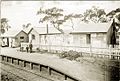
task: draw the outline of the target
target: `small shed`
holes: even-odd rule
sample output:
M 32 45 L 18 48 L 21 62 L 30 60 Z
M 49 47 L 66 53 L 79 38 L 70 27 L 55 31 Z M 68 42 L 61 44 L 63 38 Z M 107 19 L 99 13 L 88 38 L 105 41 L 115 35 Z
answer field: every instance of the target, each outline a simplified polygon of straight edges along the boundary
M 26 33 L 22 30 L 14 30 L 12 29 L 8 31 L 1 35 L 2 45 L 3 46 L 13 47 L 17 47 L 20 46 L 21 42 L 27 42 L 27 33 Z

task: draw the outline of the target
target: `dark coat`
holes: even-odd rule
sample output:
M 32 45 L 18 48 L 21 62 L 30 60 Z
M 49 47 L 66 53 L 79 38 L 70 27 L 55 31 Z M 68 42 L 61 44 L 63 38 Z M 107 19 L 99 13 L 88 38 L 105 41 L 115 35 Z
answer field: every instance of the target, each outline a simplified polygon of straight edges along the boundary
M 31 43 L 29 46 L 30 50 L 33 46 Z

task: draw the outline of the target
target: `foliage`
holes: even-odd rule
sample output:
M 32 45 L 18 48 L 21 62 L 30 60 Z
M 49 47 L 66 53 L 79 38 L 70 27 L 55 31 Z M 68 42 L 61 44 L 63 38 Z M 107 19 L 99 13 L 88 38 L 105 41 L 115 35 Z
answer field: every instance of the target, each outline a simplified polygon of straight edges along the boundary
M 6 30 L 7 32 L 10 27 L 8 24 L 8 19 L 6 18 L 1 18 L 1 26 L 0 30 L 2 34 L 6 32 Z
M 117 10 L 113 10 L 106 15 L 107 16 L 111 16 L 112 19 L 116 14 L 117 13 L 119 13 L 120 12 L 120 8 L 115 9 Z
M 40 49 L 38 48 L 35 49 L 37 50 L 35 51 L 40 52 Z
M 60 29 L 60 25 L 61 25 L 68 20 L 71 20 L 72 25 L 73 23 L 72 18 L 80 18 L 83 16 L 80 14 L 72 14 L 64 15 L 63 12 L 65 10 L 61 9 L 58 9 L 60 8 L 52 7 L 54 8 L 44 9 L 40 8 L 40 9 L 37 13 L 37 15 L 42 15 L 44 14 L 44 18 L 43 15 L 42 18 L 40 18 L 39 24 L 41 22 L 42 23 L 46 21 L 51 23 L 51 25 L 52 23 L 54 27 L 55 27 L 62 32 L 64 32 Z
M 46 9 L 42 8 L 41 7 L 37 13 L 37 15 L 40 15 L 40 19 L 39 23 L 41 23 L 45 22 L 50 23 L 56 28 L 62 32 L 64 33 L 64 31 L 60 28 L 61 26 L 62 25 L 69 20 L 70 20 L 70 22 L 72 25 L 73 31 L 74 29 L 74 23 L 73 19 L 79 18 L 81 21 L 79 22 L 83 22 L 87 23 L 91 22 L 96 23 L 105 23 L 110 22 L 113 18 L 114 15 L 116 15 L 116 13 L 120 12 L 120 8 L 115 9 L 117 10 L 112 10 L 110 13 L 106 14 L 105 10 L 95 6 L 91 6 L 93 7 L 89 9 L 87 9 L 83 14 L 77 13 L 72 14 L 74 13 L 68 13 L 68 15 L 63 14 L 64 10 L 62 9 L 57 8 L 55 7 Z M 120 15 L 117 15 L 116 17 L 119 21 L 120 19 Z M 111 18 L 107 16 L 110 16 L 111 14 L 112 16 Z
M 113 18 L 117 18 L 120 22 L 120 8 L 116 8 L 118 9 L 113 10 L 106 15 L 111 21 Z
M 92 8 L 90 9 L 88 9 L 82 14 L 77 13 L 79 14 L 74 14 L 72 13 L 71 15 L 71 13 L 67 15 L 65 15 L 63 14 L 64 10 L 62 9 L 57 8 L 55 7 L 47 9 L 40 8 L 40 9 L 37 13 L 37 15 L 42 15 L 42 19 L 41 17 L 39 23 L 41 22 L 42 23 L 46 21 L 52 23 L 54 27 L 58 28 L 59 30 L 60 25 L 61 25 L 68 20 L 70 20 L 72 24 L 72 28 L 74 29 L 74 25 L 73 18 L 78 18 L 82 20 L 84 22 L 89 23 L 87 22 L 102 23 L 108 22 L 110 21 L 107 16 L 111 14 L 115 15 L 114 14 L 116 11 L 116 13 L 120 11 L 119 7 L 118 9 L 115 10 L 117 11 L 114 10 L 108 14 L 107 15 L 104 9 L 100 9 L 99 7 L 92 6 Z
M 120 14 L 119 14 L 115 16 L 117 17 L 116 18 L 120 21 Z
M 70 60 L 74 60 L 82 55 L 78 52 L 71 50 L 67 52 L 64 51 L 64 52 L 58 55 L 62 58 L 66 58 Z
M 73 18 L 82 18 L 84 16 L 81 14 L 69 14 L 64 16 L 64 21 L 70 20 L 72 24 L 72 28 L 74 29 L 74 25 Z
M 37 16 L 38 15 L 44 14 L 44 17 L 42 19 L 41 17 L 39 23 L 42 22 L 42 23 L 46 21 L 48 22 L 48 21 L 53 24 L 53 26 L 59 29 L 59 25 L 63 23 L 62 19 L 61 21 L 60 18 L 61 17 L 63 16 L 62 11 L 63 13 L 63 9 L 58 9 L 60 8 L 52 7 L 54 8 L 45 9 L 39 8 L 41 9 L 37 12 Z M 56 25 L 57 25 L 57 26 L 56 27 Z
M 107 21 L 106 12 L 105 13 L 104 9 L 100 9 L 94 6 L 90 9 L 88 9 L 84 12 L 83 16 L 84 14 L 83 19 L 82 21 L 87 22 L 92 22 L 96 23 L 100 22 L 104 23 L 102 22 L 109 22 Z
M 60 58 L 64 58 L 67 57 L 66 53 L 68 52 L 64 51 L 63 52 L 59 54 Z

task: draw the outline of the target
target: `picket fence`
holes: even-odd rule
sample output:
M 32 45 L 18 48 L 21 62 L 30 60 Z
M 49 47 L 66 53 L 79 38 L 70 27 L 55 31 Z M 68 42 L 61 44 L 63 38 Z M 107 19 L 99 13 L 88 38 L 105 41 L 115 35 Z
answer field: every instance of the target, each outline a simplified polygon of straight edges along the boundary
M 111 46 L 109 47 L 103 48 L 97 47 L 93 47 L 89 45 L 85 46 L 67 46 L 63 45 L 65 46 L 59 45 L 44 45 L 34 44 L 33 46 L 33 50 L 37 50 L 36 51 L 39 49 L 40 50 L 46 50 L 48 52 L 60 53 L 66 51 L 66 52 L 71 50 L 74 51 L 83 53 L 84 56 L 90 56 L 99 57 L 103 57 L 112 58 L 112 56 L 114 56 L 118 59 L 120 59 L 120 49 L 118 45 L 113 48 Z M 30 44 L 28 43 L 21 43 L 21 46 L 24 47 L 24 50 L 26 46 Z

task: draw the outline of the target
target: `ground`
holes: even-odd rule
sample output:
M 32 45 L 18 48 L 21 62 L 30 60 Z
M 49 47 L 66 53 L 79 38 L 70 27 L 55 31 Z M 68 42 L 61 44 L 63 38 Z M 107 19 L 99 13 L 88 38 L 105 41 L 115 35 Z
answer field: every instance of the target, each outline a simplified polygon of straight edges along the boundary
M 1 54 L 4 55 L 13 56 L 19 58 L 25 59 L 29 61 L 33 61 L 34 62 L 43 64 L 54 67 L 55 68 L 68 74 L 80 79 L 80 80 L 85 81 L 106 81 L 104 80 L 105 78 L 105 71 L 98 65 L 94 64 L 95 59 L 88 58 L 90 59 L 90 62 L 84 61 L 83 59 L 85 58 L 81 57 L 81 61 L 83 62 L 77 62 L 73 60 L 74 61 L 67 60 L 69 59 L 64 59 L 60 58 L 55 54 L 50 54 L 46 53 L 42 54 L 38 53 L 31 53 L 21 52 L 19 51 L 15 48 L 10 48 L 4 47 L 6 48 L 1 48 Z

